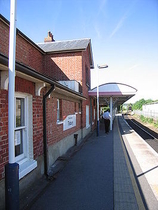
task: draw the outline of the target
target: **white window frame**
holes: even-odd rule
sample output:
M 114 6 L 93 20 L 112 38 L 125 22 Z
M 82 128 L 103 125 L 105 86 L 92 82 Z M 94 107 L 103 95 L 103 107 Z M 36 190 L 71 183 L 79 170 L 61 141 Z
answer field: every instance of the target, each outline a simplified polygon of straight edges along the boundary
M 90 106 L 86 105 L 86 128 L 89 128 L 90 127 L 89 120 L 89 107 Z
M 94 109 L 94 121 L 95 119 L 95 107 Z
M 27 126 L 28 126 L 26 114 L 27 106 L 27 98 L 21 95 L 20 97 L 16 96 L 15 99 L 15 110 L 14 114 L 15 112 L 14 123 L 14 136 L 16 132 L 17 131 L 22 130 L 22 138 L 23 140 L 27 138 L 26 133 L 27 135 L 26 129 L 27 131 Z M 24 99 L 24 125 L 19 127 L 16 127 L 16 98 Z M 22 154 L 17 156 L 16 158 L 15 156 L 15 161 L 17 162 L 21 160 L 27 156 L 27 148 L 26 141 L 23 141 L 23 152 Z
M 81 103 L 79 102 L 78 104 L 79 114 L 81 114 Z
M 23 135 L 24 139 L 24 143 L 23 145 L 24 151 L 23 149 L 23 154 L 19 155 L 20 156 L 15 157 L 15 161 L 19 164 L 19 179 L 23 178 L 23 177 L 29 173 L 34 169 L 37 167 L 37 161 L 33 159 L 33 117 L 32 119 L 33 114 L 32 105 L 33 107 L 32 99 L 32 95 L 16 92 L 15 95 L 15 109 L 14 116 L 15 124 L 16 126 L 16 98 L 23 98 L 24 100 L 24 111 L 25 125 L 17 128 L 14 126 L 14 132 L 19 129 L 23 129 L 24 133 Z
M 60 101 L 61 100 L 57 99 L 57 122 L 61 121 L 60 120 Z

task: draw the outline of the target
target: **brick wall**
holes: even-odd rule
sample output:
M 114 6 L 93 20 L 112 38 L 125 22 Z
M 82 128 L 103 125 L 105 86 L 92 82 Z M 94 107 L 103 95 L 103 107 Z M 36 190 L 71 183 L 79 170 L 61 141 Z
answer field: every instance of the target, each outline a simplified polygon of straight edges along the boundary
M 76 126 L 63 132 L 63 124 L 57 126 L 57 99 L 52 97 L 47 99 L 47 113 L 46 111 L 47 117 L 47 137 L 48 145 L 51 145 L 59 141 L 65 137 L 75 132 L 81 128 L 81 114 L 79 114 L 79 109 L 78 103 L 62 100 L 62 118 L 67 117 L 65 116 L 73 114 L 77 111 L 76 120 Z M 43 96 L 45 89 L 45 87 L 40 96 L 35 96 L 35 84 L 22 78 L 16 77 L 15 80 L 15 88 L 16 92 L 20 92 L 27 93 L 33 95 L 33 145 L 34 157 L 35 159 L 39 156 L 43 154 Z M 4 168 L 8 161 L 8 91 L 4 90 L 0 90 L 0 179 L 4 178 L 5 169 Z
M 35 94 L 35 84 L 32 82 L 26 80 L 22 78 L 16 77 L 15 78 L 15 90 L 16 92 L 20 92 L 27 93 L 33 95 Z
M 24 39 L 18 34 L 17 36 L 16 45 L 16 61 L 17 61 L 26 65 L 29 66 L 34 69 L 38 72 L 41 73 L 45 73 L 42 71 L 44 71 L 43 67 L 44 65 L 43 61 L 44 57 L 43 54 L 32 45 Z
M 89 84 L 90 82 L 90 71 L 89 54 L 88 47 L 87 50 L 82 52 L 68 53 L 63 53 L 59 54 L 59 53 L 54 54 L 45 56 L 45 66 L 46 74 L 51 76 L 52 77 L 56 80 L 75 80 L 79 82 L 81 84 L 82 88 L 83 95 L 88 99 L 82 103 L 83 105 L 82 109 L 83 113 L 83 127 L 87 126 L 86 125 L 86 105 L 89 105 L 90 108 L 90 100 L 88 94 L 89 87 L 87 86 L 86 81 L 87 81 L 86 77 L 88 76 Z M 86 76 L 86 67 L 88 69 L 88 73 Z
M 8 56 L 9 48 L 9 26 L 8 26 L 3 22 L 0 20 L 0 52 L 7 56 Z
M 79 114 L 79 109 L 78 102 L 75 109 L 75 102 L 71 102 L 63 100 L 62 101 L 62 106 L 61 115 L 62 119 L 66 118 L 69 115 L 73 115 L 76 111 L 78 114 L 76 114 L 76 126 L 72 128 L 65 131 L 63 131 L 63 124 L 57 124 L 57 98 L 52 98 L 52 97 L 49 99 L 47 99 L 47 135 L 48 145 L 51 145 L 59 141 L 69 135 L 72 134 L 77 131 L 81 128 L 81 114 Z
M 4 165 L 8 163 L 8 91 L 4 90 L 0 90 L 0 181 L 5 175 L 5 170 Z
M 45 70 L 46 74 L 52 77 L 56 80 L 74 80 L 78 81 L 82 86 L 82 54 L 81 52 L 78 52 L 74 53 L 58 53 L 50 55 L 46 55 L 45 58 Z
M 43 73 L 44 69 L 43 67 L 44 65 L 43 59 L 44 59 L 43 53 L 41 53 L 38 49 L 33 46 L 31 42 L 29 42 L 21 36 L 19 32 L 16 36 L 16 61 L 17 61 L 27 66 L 29 66 L 37 71 L 41 73 Z M 8 57 L 9 53 L 9 26 L 6 24 L 0 19 L 0 53 L 1 53 Z
M 88 48 L 86 51 L 80 52 L 45 55 L 43 54 L 29 42 L 19 34 L 17 36 L 16 60 L 30 67 L 43 74 L 58 80 L 75 80 L 79 82 L 82 86 L 83 95 L 88 99 L 82 102 L 82 115 L 83 117 L 81 126 L 81 114 L 76 114 L 76 126 L 63 132 L 63 124 L 58 125 L 56 124 L 57 120 L 57 99 L 52 97 L 47 99 L 47 131 L 48 145 L 51 145 L 69 135 L 75 132 L 81 128 L 86 126 L 86 105 L 89 105 L 90 109 L 90 100 L 88 94 L 88 90 L 89 88 L 86 84 L 86 77 L 90 78 L 90 68 Z M 46 91 L 44 87 L 42 93 L 41 91 L 41 96 L 35 96 L 35 83 L 26 80 L 21 78 L 15 77 L 15 91 L 20 92 L 31 94 L 33 97 L 33 141 L 34 157 L 35 159 L 39 156 L 43 154 L 43 95 Z M 0 179 L 4 178 L 4 166 L 8 161 L 8 91 L 0 90 Z M 0 52 L 7 56 L 8 56 L 9 42 L 9 26 L 0 21 Z M 76 112 L 79 112 L 78 105 L 73 102 L 62 100 L 62 117 L 73 114 Z M 86 68 L 88 69 L 88 73 L 86 73 Z
M 35 159 L 42 154 L 43 154 L 43 97 L 41 96 L 35 96 L 35 83 L 34 83 L 18 77 L 16 77 L 15 80 L 15 91 L 17 92 L 21 92 L 31 94 L 33 97 L 33 143 L 34 157 Z
M 38 156 L 39 156 L 43 154 L 43 98 L 38 96 L 34 96 L 33 99 L 33 150 L 35 160 Z
M 33 95 L 33 138 L 34 154 L 34 158 L 36 158 L 40 155 L 43 154 L 43 98 L 38 96 L 34 96 L 35 90 L 35 85 L 34 83 L 21 78 L 16 77 L 15 80 L 15 90 L 16 92 L 20 92 L 27 93 Z M 5 166 L 8 162 L 8 111 L 8 91 L 4 90 L 0 90 L 0 180 L 5 177 Z

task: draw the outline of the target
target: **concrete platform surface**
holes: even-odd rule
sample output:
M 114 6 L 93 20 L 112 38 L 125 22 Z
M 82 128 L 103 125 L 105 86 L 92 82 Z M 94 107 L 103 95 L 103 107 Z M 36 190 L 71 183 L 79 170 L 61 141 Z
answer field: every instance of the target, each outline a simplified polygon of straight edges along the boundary
M 143 143 L 139 136 L 127 125 L 121 115 L 117 115 L 114 120 L 113 131 L 110 131 L 108 135 L 104 133 L 104 124 L 100 122 L 100 134 L 98 138 L 95 132 L 91 133 L 90 137 L 80 145 L 77 146 L 68 153 L 68 157 L 60 158 L 55 165 L 58 169 L 52 176 L 49 181 L 44 180 L 43 189 L 39 186 L 37 190 L 39 193 L 32 191 L 28 196 L 30 200 L 22 199 L 21 200 L 21 209 L 28 209 L 63 210 L 89 210 L 87 209 L 94 210 L 128 210 L 149 209 L 153 210 L 158 209 L 157 192 L 157 183 L 156 178 L 152 178 L 157 175 L 156 154 L 152 151 L 150 147 Z M 151 160 L 140 157 L 144 152 L 139 149 L 145 147 L 145 158 L 148 153 Z M 31 198 L 34 192 L 36 195 L 32 200 Z M 27 205 L 22 204 L 24 200 L 27 201 Z M 147 166 L 146 162 L 151 163 L 151 165 Z
M 140 190 L 143 196 L 143 198 L 146 203 L 148 209 L 157 210 L 158 208 L 158 155 L 154 150 L 154 149 L 147 144 L 137 133 L 132 130 L 128 124 L 124 121 L 122 117 L 119 117 L 119 121 L 122 129 L 122 135 L 123 141 L 128 152 L 128 154 L 134 170 L 136 180 Z

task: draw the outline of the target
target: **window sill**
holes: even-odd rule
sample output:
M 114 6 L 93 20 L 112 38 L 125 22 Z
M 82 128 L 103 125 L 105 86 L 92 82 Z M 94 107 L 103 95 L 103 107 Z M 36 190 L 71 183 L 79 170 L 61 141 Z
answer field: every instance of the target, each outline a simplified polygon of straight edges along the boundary
M 89 125 L 85 127 L 87 128 L 85 129 L 87 129 L 91 126 Z
M 57 121 L 56 124 L 58 125 L 63 124 L 63 121 Z
M 19 180 L 22 178 L 37 167 L 37 161 L 35 160 L 24 159 L 24 160 L 20 162 L 16 162 L 19 164 Z

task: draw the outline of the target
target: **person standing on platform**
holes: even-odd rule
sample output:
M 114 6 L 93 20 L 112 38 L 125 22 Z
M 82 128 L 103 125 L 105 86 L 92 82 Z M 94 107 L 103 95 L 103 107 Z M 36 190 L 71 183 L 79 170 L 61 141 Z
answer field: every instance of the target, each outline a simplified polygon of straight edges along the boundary
M 110 118 L 111 120 L 110 110 L 109 109 L 105 111 L 104 111 L 103 115 L 105 128 L 105 133 L 108 133 L 110 129 Z

